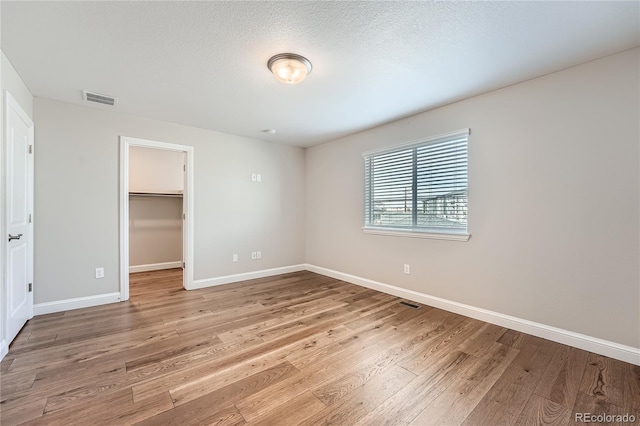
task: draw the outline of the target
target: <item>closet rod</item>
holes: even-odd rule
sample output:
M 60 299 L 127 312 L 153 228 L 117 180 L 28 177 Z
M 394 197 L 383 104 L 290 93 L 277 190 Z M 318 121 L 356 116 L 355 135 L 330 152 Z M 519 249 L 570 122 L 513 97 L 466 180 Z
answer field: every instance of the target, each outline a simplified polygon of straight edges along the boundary
M 175 193 L 157 193 L 137 192 L 131 192 L 130 191 L 129 196 L 135 196 L 156 197 L 183 197 L 183 194 Z

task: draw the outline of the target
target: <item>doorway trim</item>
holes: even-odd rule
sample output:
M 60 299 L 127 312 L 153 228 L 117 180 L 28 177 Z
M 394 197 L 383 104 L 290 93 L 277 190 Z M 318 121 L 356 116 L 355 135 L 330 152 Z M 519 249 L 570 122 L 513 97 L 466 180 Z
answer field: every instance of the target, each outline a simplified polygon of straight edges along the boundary
M 193 211 L 194 193 L 193 178 L 194 148 L 191 146 L 168 143 L 130 137 L 120 136 L 120 215 L 119 219 L 120 235 L 120 301 L 129 300 L 129 174 L 129 147 L 139 147 L 160 149 L 185 153 L 186 161 L 184 197 L 185 214 L 183 224 L 183 260 L 184 264 L 183 281 L 183 287 L 187 290 L 193 289 L 193 243 L 194 239 L 193 228 Z

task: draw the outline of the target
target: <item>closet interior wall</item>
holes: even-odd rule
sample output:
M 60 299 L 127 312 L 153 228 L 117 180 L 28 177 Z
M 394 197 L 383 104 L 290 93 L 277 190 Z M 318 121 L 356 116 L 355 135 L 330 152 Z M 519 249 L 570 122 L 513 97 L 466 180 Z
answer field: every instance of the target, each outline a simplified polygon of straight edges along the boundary
M 129 156 L 129 257 L 130 273 L 181 267 L 183 259 L 183 222 L 182 218 L 183 208 L 184 172 L 183 167 L 185 163 L 184 153 L 157 149 L 138 147 L 130 147 Z

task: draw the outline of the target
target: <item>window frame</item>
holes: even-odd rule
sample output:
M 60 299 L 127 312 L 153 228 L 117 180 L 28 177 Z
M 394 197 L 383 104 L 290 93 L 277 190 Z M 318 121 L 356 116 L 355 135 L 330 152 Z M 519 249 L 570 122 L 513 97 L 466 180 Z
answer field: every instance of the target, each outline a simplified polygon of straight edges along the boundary
M 367 219 L 371 212 L 371 206 L 367 206 L 367 201 L 372 202 L 370 193 L 371 189 L 370 177 L 367 175 L 368 171 L 366 166 L 368 158 L 378 155 L 382 155 L 391 153 L 402 150 L 406 150 L 425 146 L 440 142 L 444 142 L 462 137 L 466 137 L 467 141 L 467 197 L 469 197 L 469 187 L 468 183 L 469 171 L 468 163 L 469 153 L 469 136 L 471 132 L 469 128 L 459 130 L 421 139 L 367 151 L 362 154 L 363 158 L 364 175 L 364 212 L 363 216 L 365 224 L 362 228 L 364 233 L 400 237 L 422 238 L 443 240 L 462 241 L 468 241 L 471 235 L 469 232 L 469 201 L 467 201 L 467 227 L 466 231 L 444 230 L 441 231 L 433 228 L 419 227 L 401 227 L 379 226 L 367 224 Z M 414 187 L 412 192 L 417 190 Z

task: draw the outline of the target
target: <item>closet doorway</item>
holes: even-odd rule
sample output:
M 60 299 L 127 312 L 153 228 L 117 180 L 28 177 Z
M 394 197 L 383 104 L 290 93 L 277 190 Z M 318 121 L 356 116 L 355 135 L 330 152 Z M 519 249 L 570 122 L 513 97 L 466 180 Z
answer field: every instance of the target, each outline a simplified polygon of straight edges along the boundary
M 127 137 L 120 137 L 120 297 L 122 301 L 129 299 L 129 274 L 182 267 L 182 284 L 185 289 L 191 289 L 193 281 L 193 228 L 193 147 Z

